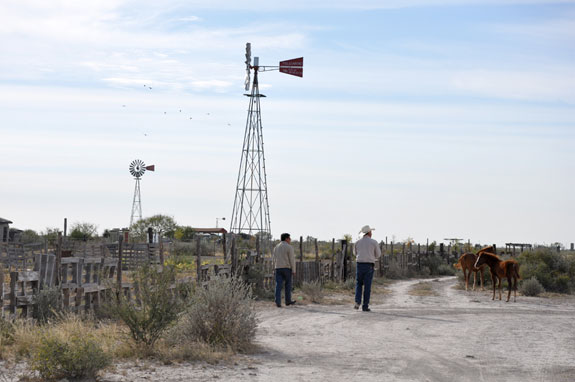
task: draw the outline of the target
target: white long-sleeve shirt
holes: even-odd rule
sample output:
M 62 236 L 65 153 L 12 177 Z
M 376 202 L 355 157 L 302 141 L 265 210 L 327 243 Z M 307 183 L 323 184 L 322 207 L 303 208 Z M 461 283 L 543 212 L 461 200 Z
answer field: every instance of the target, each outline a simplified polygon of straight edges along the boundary
M 367 235 L 364 236 L 364 237 L 356 242 L 354 248 L 356 255 L 356 262 L 361 263 L 375 263 L 377 259 L 381 256 L 381 251 L 378 242 Z

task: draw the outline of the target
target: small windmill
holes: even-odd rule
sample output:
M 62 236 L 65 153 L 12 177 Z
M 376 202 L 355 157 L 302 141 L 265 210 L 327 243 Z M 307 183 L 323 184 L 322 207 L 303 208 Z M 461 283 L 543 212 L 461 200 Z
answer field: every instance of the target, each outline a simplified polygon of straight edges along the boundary
M 251 58 L 251 43 L 246 43 L 246 67 L 245 90 L 250 92 L 250 81 L 252 91 L 244 96 L 250 97 L 250 101 L 239 170 L 234 203 L 230 226 L 230 232 L 239 233 L 255 234 L 262 233 L 264 241 L 263 248 L 269 248 L 271 232 L 263 141 L 260 105 L 260 97 L 266 96 L 259 93 L 258 72 L 277 70 L 281 72 L 303 78 L 303 57 L 280 62 L 278 66 L 265 66 L 259 65 L 259 57 L 254 57 L 253 64 Z M 253 70 L 253 81 L 251 81 L 251 74 Z
M 142 219 L 141 197 L 140 190 L 140 180 L 146 170 L 151 171 L 155 171 L 155 165 L 146 166 L 142 160 L 137 159 L 132 161 L 129 167 L 129 170 L 132 176 L 134 176 L 136 181 L 135 186 L 131 216 L 130 221 L 130 226 L 131 228 L 134 222 L 134 217 L 138 217 L 136 221 Z

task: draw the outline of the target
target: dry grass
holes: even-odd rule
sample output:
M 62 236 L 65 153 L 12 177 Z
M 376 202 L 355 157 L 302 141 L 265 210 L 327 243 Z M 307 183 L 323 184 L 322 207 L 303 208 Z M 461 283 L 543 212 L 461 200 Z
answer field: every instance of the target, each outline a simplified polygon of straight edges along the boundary
M 413 285 L 408 292 L 409 295 L 416 296 L 437 296 L 438 294 L 434 289 L 432 283 L 430 282 L 420 282 L 418 283 Z

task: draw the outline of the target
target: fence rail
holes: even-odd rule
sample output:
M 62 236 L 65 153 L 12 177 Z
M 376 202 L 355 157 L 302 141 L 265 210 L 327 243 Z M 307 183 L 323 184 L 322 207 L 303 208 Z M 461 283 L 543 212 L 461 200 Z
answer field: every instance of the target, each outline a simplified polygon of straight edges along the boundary
M 53 249 L 44 243 L 31 245 L 11 244 L 0 245 L 0 314 L 27 316 L 33 315 L 37 294 L 45 288 L 57 287 L 61 294 L 64 307 L 72 311 L 90 310 L 96 307 L 118 290 L 127 296 L 135 296 L 138 292 L 136 287 L 124 279 L 123 271 L 133 271 L 144 265 L 161 266 L 164 262 L 164 250 L 161 244 L 126 244 L 121 241 L 113 244 L 104 243 L 62 242 L 61 236 Z M 275 284 L 273 261 L 259 252 L 260 245 L 256 245 L 256 251 L 239 250 L 233 234 L 224 254 L 225 264 L 202 265 L 201 238 L 196 239 L 196 264 L 197 274 L 193 277 L 187 277 L 184 282 L 195 282 L 202 286 L 215 276 L 239 274 L 258 288 L 273 289 Z M 354 277 L 355 267 L 352 244 L 341 242 L 337 249 L 333 239 L 331 249 L 320 254 L 317 239 L 311 248 L 315 250 L 315 260 L 309 260 L 309 254 L 304 258 L 302 240 L 300 236 L 296 265 L 295 286 L 308 282 L 342 281 Z M 419 268 L 428 256 L 440 256 L 446 264 L 453 262 L 462 251 L 453 249 L 449 246 L 432 248 L 426 245 L 383 243 L 379 244 L 383 254 L 376 264 L 376 273 L 382 277 L 393 265 L 402 269 Z

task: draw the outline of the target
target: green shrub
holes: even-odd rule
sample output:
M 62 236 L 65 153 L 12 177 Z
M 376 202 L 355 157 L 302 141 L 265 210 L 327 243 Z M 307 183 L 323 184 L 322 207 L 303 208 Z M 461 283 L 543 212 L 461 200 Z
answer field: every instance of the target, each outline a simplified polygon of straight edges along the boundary
M 345 290 L 354 290 L 356 282 L 355 277 L 353 278 L 349 278 L 343 282 L 342 288 Z
M 423 256 L 421 259 L 421 266 L 429 268 L 431 276 L 432 275 L 440 275 L 439 271 L 439 267 L 442 265 L 446 265 L 442 257 L 438 255 L 431 255 L 429 256 Z
M 34 297 L 35 306 L 33 312 L 33 317 L 41 323 L 45 323 L 49 320 L 56 317 L 60 313 L 62 312 L 62 298 L 61 291 L 55 287 L 43 289 Z
M 14 325 L 9 321 L 4 318 L 5 317 L 0 316 L 0 344 L 11 344 L 14 338 Z
M 406 269 L 401 267 L 399 263 L 395 259 L 391 259 L 389 263 L 389 267 L 386 271 L 385 276 L 390 279 L 402 279 L 407 277 L 407 271 Z
M 520 264 L 520 268 L 521 276 L 525 279 L 534 277 L 539 281 L 546 291 L 564 293 L 569 293 L 575 290 L 575 254 L 571 252 L 558 252 L 552 249 L 546 248 L 538 248 L 533 251 L 525 251 L 516 259 Z
M 171 287 L 175 281 L 175 271 L 169 267 L 164 267 L 162 271 L 149 267 L 143 267 L 134 273 L 133 281 L 139 290 L 136 297 L 136 301 L 127 299 L 121 292 L 119 298 L 111 300 L 105 309 L 111 316 L 119 319 L 127 325 L 134 340 L 151 348 L 162 334 L 166 330 L 175 322 L 179 315 L 185 308 L 185 303 L 178 292 L 174 293 Z
M 172 340 L 179 344 L 191 341 L 198 341 L 207 343 L 211 345 L 229 347 L 235 350 L 243 351 L 248 349 L 255 335 L 256 323 L 256 314 L 250 287 L 239 278 L 216 277 L 207 284 L 206 288 L 198 288 L 193 297 L 193 302 L 183 314 L 177 326 L 171 332 Z
M 451 276 L 455 275 L 455 269 L 452 265 L 444 264 L 440 264 L 437 268 L 437 275 L 442 275 Z
M 323 300 L 324 294 L 322 286 L 319 281 L 315 281 L 311 282 L 304 282 L 301 287 L 301 291 L 314 303 L 319 303 Z
M 525 296 L 537 296 L 544 292 L 545 291 L 543 287 L 539 281 L 534 277 L 531 277 L 530 279 L 522 281 L 520 286 L 519 289 L 520 293 L 524 295 Z
M 40 373 L 41 377 L 48 379 L 95 377 L 97 372 L 110 364 L 111 358 L 107 355 L 99 344 L 97 336 L 91 332 L 91 328 L 87 327 L 80 319 L 74 318 L 60 325 L 50 327 L 43 331 L 38 344 L 32 351 L 31 367 Z

